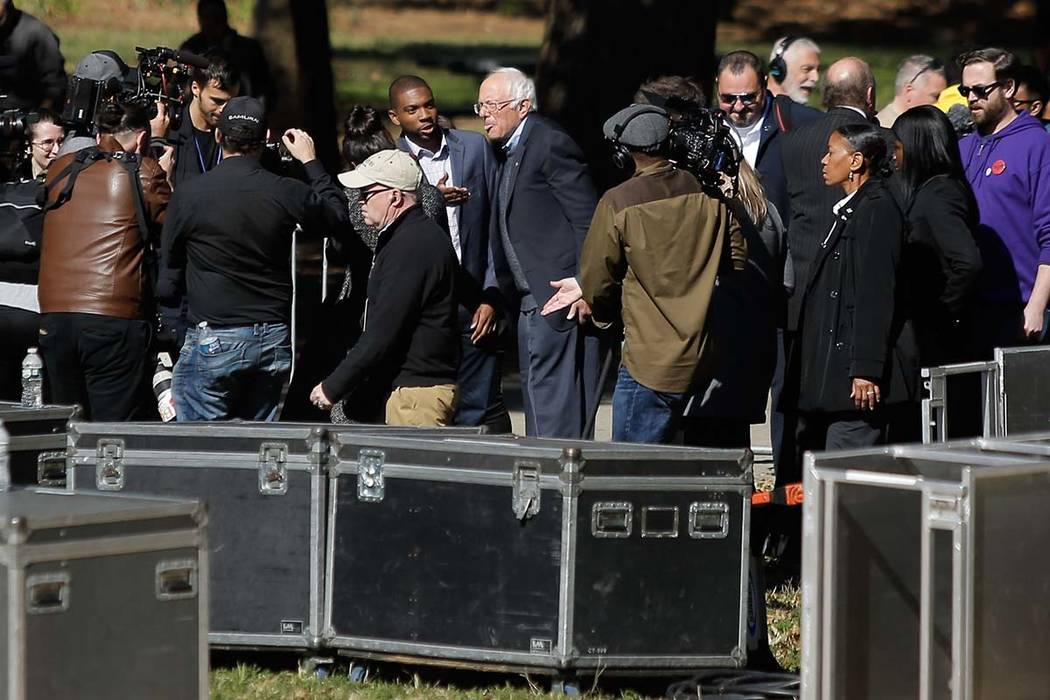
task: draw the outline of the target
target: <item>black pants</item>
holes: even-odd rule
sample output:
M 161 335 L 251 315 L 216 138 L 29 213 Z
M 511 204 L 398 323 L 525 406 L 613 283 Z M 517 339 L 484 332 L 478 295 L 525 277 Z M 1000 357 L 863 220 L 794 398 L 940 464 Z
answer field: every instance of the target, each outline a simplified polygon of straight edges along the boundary
M 21 398 L 21 364 L 29 347 L 36 346 L 40 315 L 31 311 L 7 306 L 0 306 L 0 372 L 0 400 L 19 402 Z
M 148 370 L 147 355 L 150 343 L 150 327 L 145 321 L 90 314 L 68 313 L 48 313 L 41 316 L 39 344 L 43 359 L 45 377 L 50 387 L 50 399 L 52 403 L 67 405 L 77 404 L 81 406 L 87 419 L 98 421 L 127 421 L 139 417 Z
M 883 405 L 873 412 L 854 411 L 821 413 L 815 412 L 799 412 L 798 444 L 800 455 L 807 451 L 823 451 L 853 449 L 874 446 L 885 442 L 886 427 L 891 410 Z
M 686 417 L 681 420 L 682 445 L 715 448 L 750 448 L 751 444 L 750 434 L 751 426 L 748 421 L 739 419 L 704 418 Z

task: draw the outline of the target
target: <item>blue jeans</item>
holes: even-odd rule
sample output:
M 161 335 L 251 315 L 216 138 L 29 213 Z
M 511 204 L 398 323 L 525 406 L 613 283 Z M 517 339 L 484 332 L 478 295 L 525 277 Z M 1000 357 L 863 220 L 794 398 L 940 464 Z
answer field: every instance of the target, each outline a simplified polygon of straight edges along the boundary
M 687 392 L 659 392 L 646 387 L 635 381 L 626 368 L 621 365 L 613 397 L 613 441 L 661 444 L 670 442 L 680 419 L 688 396 Z
M 233 419 L 264 421 L 275 420 L 283 387 L 289 376 L 291 365 L 291 346 L 289 325 L 282 323 L 260 323 L 249 326 L 210 328 L 205 332 L 219 341 L 202 349 L 200 328 L 189 328 L 177 363 L 174 369 L 172 386 L 178 421 L 203 421 Z

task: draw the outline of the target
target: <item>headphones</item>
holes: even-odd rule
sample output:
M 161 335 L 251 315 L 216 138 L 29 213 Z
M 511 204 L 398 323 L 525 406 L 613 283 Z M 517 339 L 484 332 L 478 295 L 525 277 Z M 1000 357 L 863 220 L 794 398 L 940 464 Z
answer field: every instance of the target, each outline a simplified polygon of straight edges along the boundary
M 623 133 L 632 120 L 640 116 L 647 114 L 658 114 L 667 118 L 667 112 L 663 109 L 656 106 L 648 106 L 644 109 L 640 110 L 631 116 L 620 125 L 616 125 L 613 129 L 613 135 L 610 140 L 613 148 L 613 162 L 620 170 L 632 170 L 634 165 L 633 159 L 628 148 L 619 141 Z
M 768 75 L 774 79 L 778 84 L 782 83 L 787 76 L 788 68 L 783 56 L 792 44 L 800 38 L 790 35 L 785 37 L 779 49 L 776 50 L 774 55 L 769 64 Z

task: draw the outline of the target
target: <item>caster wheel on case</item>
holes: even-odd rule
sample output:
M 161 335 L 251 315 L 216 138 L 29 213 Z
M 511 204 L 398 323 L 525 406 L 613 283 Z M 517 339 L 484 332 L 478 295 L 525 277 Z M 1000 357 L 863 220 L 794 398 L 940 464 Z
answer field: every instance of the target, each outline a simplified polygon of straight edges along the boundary
M 579 681 L 572 679 L 555 679 L 551 684 L 551 693 L 563 695 L 569 697 L 580 697 L 581 693 Z
M 351 662 L 348 672 L 348 677 L 351 683 L 358 684 L 366 682 L 368 678 L 371 674 L 370 669 L 367 665 L 359 662 Z
M 301 662 L 301 668 L 304 674 L 310 674 L 319 679 L 327 678 L 330 674 L 332 665 L 334 663 L 334 659 L 326 657 L 306 657 Z

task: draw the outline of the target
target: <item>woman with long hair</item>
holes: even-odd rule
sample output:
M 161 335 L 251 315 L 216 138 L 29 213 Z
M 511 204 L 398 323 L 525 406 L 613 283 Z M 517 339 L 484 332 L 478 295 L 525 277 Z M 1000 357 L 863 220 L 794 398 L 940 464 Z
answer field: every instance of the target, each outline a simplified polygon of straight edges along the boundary
M 835 222 L 821 243 L 807 283 L 802 287 L 801 335 L 792 359 L 792 369 L 797 375 L 797 404 L 802 425 L 799 437 L 800 449 L 841 449 L 882 443 L 893 406 L 913 403 L 917 392 L 918 362 L 914 339 L 907 317 L 906 294 L 900 272 L 901 251 L 904 243 L 905 217 L 884 181 L 892 173 L 890 150 L 879 128 L 868 124 L 843 125 L 831 134 L 821 167 L 826 185 L 841 188 L 845 196 L 834 206 Z
M 727 202 L 731 213 L 739 223 L 748 249 L 748 263 L 743 271 L 729 271 L 719 276 L 713 292 L 707 320 L 709 342 L 716 344 L 712 366 L 702 372 L 703 382 L 695 388 L 684 412 L 683 423 L 684 444 L 711 447 L 750 447 L 750 425 L 765 422 L 765 410 L 777 358 L 777 330 L 784 322 L 786 292 L 793 283 L 783 223 L 775 207 L 767 200 L 758 174 L 742 159 L 735 192 Z
M 911 312 L 923 367 L 977 358 L 967 357 L 960 327 L 982 266 L 981 256 L 974 235 L 978 222 L 976 202 L 965 175 L 954 130 L 945 114 L 932 105 L 909 109 L 898 118 L 893 128 L 901 144 L 900 174 L 909 229 L 903 255 L 904 271 L 911 285 Z

